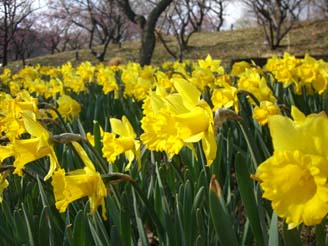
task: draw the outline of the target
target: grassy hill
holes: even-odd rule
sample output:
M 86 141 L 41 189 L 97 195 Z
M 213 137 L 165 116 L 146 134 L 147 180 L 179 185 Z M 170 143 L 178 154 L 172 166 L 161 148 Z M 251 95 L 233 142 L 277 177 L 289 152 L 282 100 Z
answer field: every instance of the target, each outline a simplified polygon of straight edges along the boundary
M 261 28 L 252 28 L 218 32 L 206 33 L 195 33 L 192 37 L 190 43 L 190 48 L 184 55 L 184 59 L 198 59 L 206 57 L 207 54 L 211 54 L 213 58 L 221 59 L 226 67 L 233 59 L 256 58 L 263 58 L 270 57 L 274 54 L 280 55 L 286 51 L 297 56 L 302 56 L 306 53 L 313 55 L 328 55 L 328 20 L 318 20 L 314 21 L 298 22 L 291 31 L 284 39 L 282 43 L 282 47 L 273 51 L 267 45 Z M 64 52 L 53 55 L 49 55 L 27 60 L 27 63 L 33 65 L 39 64 L 46 65 L 58 66 L 69 61 L 75 64 L 83 61 L 88 60 L 95 64 L 98 61 L 92 56 L 88 50 L 79 50 L 79 60 L 75 59 L 76 52 Z M 139 41 L 125 42 L 120 49 L 117 45 L 110 45 L 105 58 L 107 61 L 114 57 L 121 57 L 126 61 L 138 61 L 138 57 Z M 153 63 L 158 64 L 168 60 L 172 60 L 172 58 L 166 51 L 163 45 L 158 40 L 153 58 Z M 171 37 L 165 37 L 171 47 L 177 47 L 175 40 Z M 9 65 L 12 69 L 16 70 L 21 67 L 21 62 L 15 62 Z

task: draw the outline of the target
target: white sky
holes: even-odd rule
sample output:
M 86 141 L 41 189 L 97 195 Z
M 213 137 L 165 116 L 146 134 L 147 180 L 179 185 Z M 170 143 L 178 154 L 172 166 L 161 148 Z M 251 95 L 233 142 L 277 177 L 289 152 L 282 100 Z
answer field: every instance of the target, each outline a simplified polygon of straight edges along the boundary
M 243 13 L 243 8 L 240 2 L 236 1 L 235 1 L 228 3 L 227 7 L 226 12 L 223 29 L 230 29 L 231 24 L 235 23 L 242 15 Z

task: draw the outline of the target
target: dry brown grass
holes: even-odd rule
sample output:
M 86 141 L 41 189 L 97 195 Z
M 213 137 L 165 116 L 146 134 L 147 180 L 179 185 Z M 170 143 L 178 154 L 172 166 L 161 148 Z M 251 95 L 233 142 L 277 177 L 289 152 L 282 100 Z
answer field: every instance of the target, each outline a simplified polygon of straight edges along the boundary
M 292 30 L 282 42 L 282 47 L 274 51 L 271 50 L 265 42 L 264 36 L 261 28 L 254 28 L 208 33 L 195 33 L 192 37 L 190 43 L 190 49 L 184 53 L 184 59 L 200 59 L 205 58 L 207 54 L 211 54 L 213 58 L 221 59 L 226 67 L 232 59 L 270 57 L 274 54 L 280 55 L 286 51 L 298 56 L 302 56 L 306 53 L 313 55 L 328 55 L 328 20 L 319 20 L 317 21 L 309 21 L 296 23 Z M 76 60 L 76 52 L 65 52 L 53 55 L 44 56 L 28 60 L 27 64 L 37 65 L 35 64 L 58 66 L 69 61 L 75 65 L 86 60 L 96 64 L 97 60 L 92 56 L 88 50 L 79 50 L 79 60 Z M 138 41 L 123 43 L 121 49 L 116 45 L 110 45 L 106 55 L 105 62 L 106 63 L 115 57 L 120 57 L 125 61 L 138 61 L 138 49 L 140 45 Z M 158 42 L 155 49 L 153 59 L 153 64 L 159 64 L 172 58 L 166 51 L 162 44 Z M 177 47 L 176 41 L 171 37 L 165 37 L 169 42 L 170 47 Z M 18 61 L 9 66 L 18 70 L 21 65 Z

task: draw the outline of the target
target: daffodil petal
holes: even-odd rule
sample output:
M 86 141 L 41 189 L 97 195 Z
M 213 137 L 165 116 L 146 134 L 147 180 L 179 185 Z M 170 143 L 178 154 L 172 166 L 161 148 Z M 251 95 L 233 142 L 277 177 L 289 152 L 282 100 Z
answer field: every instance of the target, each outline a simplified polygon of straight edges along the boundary
M 207 165 L 209 166 L 212 164 L 216 157 L 217 150 L 217 146 L 216 139 L 214 133 L 213 127 L 209 127 L 209 130 L 204 133 L 204 137 L 202 140 L 202 145 L 207 161 Z
M 47 138 L 49 135 L 49 134 L 46 129 L 45 129 L 36 121 L 31 118 L 25 114 L 23 117 L 24 123 L 24 125 L 28 133 L 35 137 L 39 137 L 42 135 L 46 136 Z
M 124 126 L 121 120 L 114 118 L 110 118 L 110 123 L 113 134 L 114 133 L 121 136 L 128 136 L 128 134 L 127 130 Z
M 11 145 L 4 146 L 0 146 L 0 162 L 1 162 L 5 159 L 9 157 L 14 155 L 15 153 L 13 147 L 13 145 L 9 144 Z
M 184 79 L 179 78 L 175 78 L 177 79 L 174 79 L 174 86 L 180 95 L 187 101 L 189 105 L 194 105 L 199 101 L 201 93 L 195 86 Z
M 96 170 L 93 164 L 85 151 L 82 147 L 78 142 L 73 141 L 71 142 L 74 148 L 83 162 L 86 167 L 90 168 L 90 169 L 95 171 Z
M 292 151 L 297 149 L 301 151 L 308 149 L 308 140 L 301 131 L 297 131 L 293 122 L 291 119 L 279 115 L 275 115 L 268 118 L 270 131 L 272 138 L 274 149 L 276 151 L 282 150 L 286 150 Z
M 291 114 L 294 120 L 294 121 L 299 122 L 304 122 L 306 118 L 304 114 L 296 107 L 293 105 L 292 104 L 291 110 Z

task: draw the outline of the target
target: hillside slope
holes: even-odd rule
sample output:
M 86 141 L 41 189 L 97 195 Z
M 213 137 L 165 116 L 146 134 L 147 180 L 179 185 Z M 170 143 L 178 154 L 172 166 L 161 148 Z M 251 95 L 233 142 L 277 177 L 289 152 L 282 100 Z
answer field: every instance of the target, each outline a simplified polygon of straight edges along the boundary
M 313 55 L 328 55 L 328 20 L 316 20 L 296 23 L 294 27 L 291 31 L 284 39 L 282 43 L 282 47 L 274 51 L 270 50 L 266 43 L 262 32 L 262 28 L 254 28 L 208 33 L 195 33 L 192 37 L 190 43 L 190 48 L 184 55 L 184 59 L 198 59 L 206 57 L 207 54 L 211 54 L 213 58 L 221 59 L 224 65 L 228 65 L 232 59 L 255 58 L 260 57 L 264 58 L 272 56 L 274 54 L 280 55 L 286 51 L 297 56 L 302 56 L 306 53 Z M 88 60 L 95 64 L 98 61 L 92 56 L 88 50 L 79 50 L 79 60 L 76 60 L 76 52 L 64 52 L 53 55 L 49 55 L 27 60 L 27 63 L 33 65 L 39 64 L 46 65 L 58 66 L 69 61 L 75 64 L 83 61 Z M 114 57 L 120 57 L 126 61 L 138 61 L 138 54 L 139 42 L 135 41 L 133 42 L 125 42 L 120 49 L 115 45 L 110 45 L 105 58 L 107 61 Z M 172 58 L 166 51 L 162 44 L 158 42 L 154 53 L 153 60 L 153 64 L 159 64 Z M 177 45 L 173 37 L 165 37 L 171 47 L 176 47 Z M 14 62 L 9 66 L 15 70 L 21 68 L 21 62 Z

